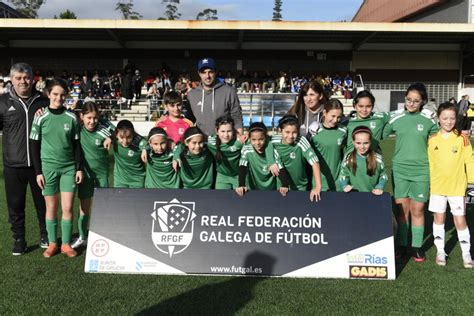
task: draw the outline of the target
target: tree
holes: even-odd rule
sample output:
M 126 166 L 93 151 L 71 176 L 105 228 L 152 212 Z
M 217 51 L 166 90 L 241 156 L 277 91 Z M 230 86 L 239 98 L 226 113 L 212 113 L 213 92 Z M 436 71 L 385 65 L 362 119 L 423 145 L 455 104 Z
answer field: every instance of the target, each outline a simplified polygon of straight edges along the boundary
M 133 10 L 133 0 L 129 0 L 128 3 L 120 1 L 116 3 L 115 11 L 120 11 L 123 17 L 123 19 L 127 20 L 129 19 L 134 20 L 138 20 L 142 18 L 143 16 L 137 12 Z
M 59 19 L 77 19 L 77 17 L 74 12 L 73 12 L 68 9 L 65 11 L 60 13 L 59 15 Z M 54 19 L 58 19 L 58 18 L 55 14 Z
M 172 20 L 176 20 L 180 18 L 182 14 L 178 13 L 178 9 L 177 5 L 181 1 L 177 0 L 162 0 L 163 5 L 164 4 L 168 4 L 166 6 L 166 10 L 164 13 L 165 18 L 158 18 L 161 19 Z
M 275 0 L 275 5 L 273 9 L 273 16 L 272 21 L 282 21 L 283 18 L 281 13 L 282 9 L 281 10 L 282 4 L 282 0 Z
M 217 11 L 216 9 L 212 9 L 208 8 L 200 12 L 199 12 L 196 18 L 198 20 L 218 20 Z
M 39 17 L 37 12 L 40 8 L 45 2 L 45 0 L 7 0 L 14 6 L 17 11 L 30 18 L 35 18 Z

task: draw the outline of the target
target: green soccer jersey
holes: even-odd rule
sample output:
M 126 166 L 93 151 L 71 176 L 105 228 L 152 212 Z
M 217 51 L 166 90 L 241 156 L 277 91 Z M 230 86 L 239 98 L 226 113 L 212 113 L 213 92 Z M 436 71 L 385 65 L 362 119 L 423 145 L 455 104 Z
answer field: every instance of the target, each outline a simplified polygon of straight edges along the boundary
M 145 188 L 158 188 L 163 189 L 176 188 L 180 188 L 180 179 L 178 173 L 174 170 L 172 166 L 173 158 L 173 152 L 171 151 L 158 155 L 147 150 L 148 154 L 145 183 Z
M 391 133 L 396 133 L 396 140 L 395 151 L 393 157 L 393 172 L 398 178 L 414 181 L 429 181 L 429 165 L 427 153 L 427 141 L 430 136 L 438 131 L 438 127 L 432 116 L 432 112 L 423 110 L 422 112 L 411 113 L 407 111 L 400 112 L 394 115 L 386 126 L 383 132 L 384 137 L 388 137 Z
M 130 145 L 126 148 L 115 140 L 113 144 L 115 162 L 114 169 L 114 187 L 120 187 L 141 188 L 144 186 L 145 172 L 145 166 L 141 159 L 141 153 L 143 149 L 145 149 L 147 144 L 145 139 L 136 133 Z
M 216 169 L 217 173 L 233 177 L 238 175 L 238 169 L 241 152 L 243 145 L 238 139 L 232 139 L 229 143 L 225 144 L 220 144 L 219 148 L 221 153 L 221 161 L 216 163 L 217 168 Z M 217 135 L 213 135 L 208 137 L 208 148 L 215 158 L 216 157 L 217 149 Z
M 270 173 L 269 168 L 270 164 L 266 157 L 266 153 L 260 154 L 256 152 L 252 145 L 248 144 L 243 146 L 240 160 L 239 165 L 247 167 L 247 173 L 248 185 L 250 190 L 276 190 L 276 178 Z M 281 165 L 278 166 L 281 168 Z
M 382 156 L 376 153 L 376 163 L 377 161 L 376 169 L 373 176 L 369 176 L 367 173 L 367 168 L 366 157 L 361 155 L 357 153 L 356 156 L 357 167 L 355 175 L 351 169 L 348 165 L 348 159 L 349 155 L 345 158 L 341 168 L 339 179 L 340 184 L 342 189 L 343 188 L 348 185 L 352 186 L 354 190 L 361 192 L 370 192 L 374 189 L 379 189 L 383 190 L 388 180 L 388 177 L 382 160 Z
M 347 128 L 340 125 L 333 128 L 327 128 L 322 125 L 320 127 L 312 137 L 311 142 L 320 164 L 322 187 L 322 191 L 340 191 L 337 180 L 343 156 L 342 157 L 343 148 L 345 145 L 347 137 Z M 313 188 L 315 186 L 313 178 Z
M 94 131 L 90 131 L 83 127 L 81 128 L 80 137 L 80 142 L 84 160 L 84 171 L 89 178 L 96 178 L 102 176 L 107 177 L 109 172 L 108 160 L 108 150 L 104 146 L 104 141 L 112 136 L 109 130 L 106 126 L 104 126 L 99 123 Z
M 184 189 L 210 189 L 213 187 L 214 179 L 214 159 L 210 151 L 206 147 L 201 154 L 197 155 L 189 153 L 184 154 L 184 157 L 181 157 L 181 166 L 179 173 Z
M 43 115 L 34 118 L 33 124 L 31 129 L 30 138 L 41 142 L 41 150 L 40 155 L 42 168 L 49 170 L 55 170 L 68 169 L 71 165 L 75 165 L 75 161 L 73 143 L 74 140 L 79 140 L 80 128 L 76 115 L 65 109 L 61 114 L 53 114 L 49 108 L 45 108 Z
M 282 143 L 281 135 L 276 135 L 272 137 L 276 160 L 281 161 L 282 166 L 288 171 L 289 179 L 289 186 L 291 190 L 305 191 L 307 190 L 308 180 L 306 172 L 306 166 L 305 162 L 307 161 L 311 166 L 318 162 L 318 159 L 309 142 L 305 137 L 299 136 L 296 140 L 294 144 L 288 145 Z
M 373 113 L 367 118 L 363 119 L 357 118 L 356 114 L 355 112 L 353 117 L 352 115 L 347 122 L 347 133 L 348 137 L 347 144 L 345 151 L 345 154 L 352 152 L 354 148 L 352 141 L 352 133 L 355 128 L 359 126 L 364 126 L 370 128 L 372 132 L 372 138 L 371 149 L 377 152 L 380 152 L 379 143 L 382 138 L 383 134 L 383 129 L 390 119 L 390 113 Z

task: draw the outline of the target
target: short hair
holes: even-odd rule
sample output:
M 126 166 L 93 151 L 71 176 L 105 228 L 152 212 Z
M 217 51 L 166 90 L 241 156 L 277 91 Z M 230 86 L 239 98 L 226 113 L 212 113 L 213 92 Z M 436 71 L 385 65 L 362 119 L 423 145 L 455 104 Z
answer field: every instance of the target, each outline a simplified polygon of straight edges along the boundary
M 30 75 L 31 76 L 33 76 L 33 72 L 32 68 L 29 64 L 25 63 L 17 63 L 13 65 L 12 66 L 10 70 L 10 77 L 12 77 L 14 73 L 18 72 L 21 73 L 26 73 Z
M 165 105 L 170 104 L 180 103 L 182 102 L 182 98 L 180 94 L 178 92 L 174 91 L 169 91 L 171 92 L 167 92 L 164 96 L 163 101 Z

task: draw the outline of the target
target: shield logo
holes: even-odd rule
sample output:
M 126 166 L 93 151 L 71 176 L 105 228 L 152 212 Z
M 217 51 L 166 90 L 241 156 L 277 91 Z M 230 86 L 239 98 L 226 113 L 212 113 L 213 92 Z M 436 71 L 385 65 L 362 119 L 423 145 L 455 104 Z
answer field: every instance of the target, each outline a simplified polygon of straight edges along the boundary
M 291 152 L 289 156 L 290 156 L 291 159 L 295 159 L 296 157 L 296 156 L 295 152 Z
M 153 218 L 152 229 L 152 239 L 155 246 L 160 252 L 167 254 L 171 257 L 182 252 L 190 245 L 193 236 L 194 222 L 196 215 L 194 211 L 195 207 L 195 202 L 181 202 L 175 198 L 170 201 L 155 201 L 154 205 L 154 209 L 150 216 Z
M 417 130 L 419 131 L 423 131 L 424 130 L 424 126 L 422 124 L 418 124 L 417 126 Z
M 370 128 L 372 129 L 376 128 L 376 122 L 370 122 Z
M 64 125 L 64 129 L 65 131 L 69 131 L 70 129 L 70 125 L 66 123 Z
M 128 150 L 128 155 L 129 157 L 133 157 L 134 155 L 134 154 L 133 150 Z

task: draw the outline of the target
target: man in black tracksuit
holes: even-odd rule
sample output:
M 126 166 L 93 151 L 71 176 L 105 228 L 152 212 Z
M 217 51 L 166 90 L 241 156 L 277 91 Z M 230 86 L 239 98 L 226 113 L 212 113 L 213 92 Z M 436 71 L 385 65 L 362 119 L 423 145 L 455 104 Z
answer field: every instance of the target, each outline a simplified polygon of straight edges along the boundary
M 20 255 L 26 252 L 27 246 L 25 239 L 25 212 L 26 190 L 29 183 L 37 214 L 41 235 L 40 246 L 46 249 L 48 245 L 47 234 L 45 226 L 45 202 L 40 189 L 37 184 L 31 156 L 31 151 L 29 143 L 29 135 L 35 113 L 38 109 L 45 107 L 49 104 L 49 100 L 33 88 L 33 74 L 30 65 L 19 63 L 12 66 L 10 73 L 12 84 L 11 90 L 0 97 L 0 128 L 3 132 L 3 158 L 5 187 L 9 217 L 14 239 L 13 255 Z

